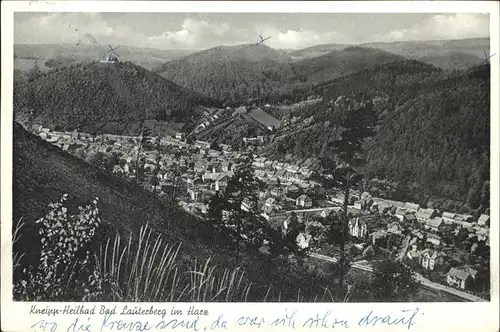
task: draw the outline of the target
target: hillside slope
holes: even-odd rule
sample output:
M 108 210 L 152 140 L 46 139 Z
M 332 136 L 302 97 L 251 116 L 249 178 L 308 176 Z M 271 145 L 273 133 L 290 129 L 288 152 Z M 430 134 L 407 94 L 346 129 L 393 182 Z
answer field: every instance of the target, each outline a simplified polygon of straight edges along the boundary
M 264 45 L 241 45 L 228 47 L 217 47 L 190 55 L 178 60 L 170 61 L 155 69 L 162 76 L 180 85 L 219 100 L 233 102 L 254 98 L 258 99 L 266 95 L 280 93 L 301 80 L 296 74 L 291 65 L 287 63 L 288 55 L 281 51 L 274 50 Z
M 448 53 L 422 56 L 417 58 L 418 60 L 438 67 L 447 70 L 461 70 L 484 64 L 485 60 L 474 55 L 465 53 L 453 52 L 446 52 Z
M 452 70 L 455 69 L 460 70 L 483 64 L 484 62 L 484 54 L 489 52 L 489 38 L 470 38 L 472 39 L 450 40 L 422 41 L 394 42 L 388 43 L 372 43 L 362 44 L 362 46 L 366 46 L 378 48 L 389 52 L 403 56 L 410 59 L 414 59 L 446 69 Z
M 472 193 L 480 192 L 489 178 L 490 119 L 489 96 L 489 67 L 483 66 L 461 73 L 448 74 L 432 66 L 414 60 L 388 64 L 336 79 L 328 84 L 318 87 L 318 93 L 323 92 L 324 102 L 292 113 L 289 117 L 301 117 L 296 125 L 283 128 L 284 135 L 270 146 L 268 154 L 294 153 L 299 157 L 318 156 L 329 153 L 325 146 L 326 141 L 335 137 L 335 123 L 332 117 L 334 110 L 333 105 L 339 96 L 350 96 L 355 99 L 373 100 L 379 120 L 375 136 L 365 144 L 369 162 L 364 171 L 369 179 L 376 177 L 398 182 L 408 187 L 417 186 L 413 194 L 432 194 L 458 198 L 464 200 Z M 306 125 L 303 121 L 312 116 L 314 121 Z
M 338 51 L 342 50 L 352 45 L 347 44 L 343 44 L 334 43 L 330 44 L 322 44 L 309 47 L 302 49 L 296 50 L 289 53 L 294 60 L 300 60 L 319 56 L 324 55 L 331 52 Z
M 332 52 L 322 56 L 298 61 L 291 61 L 289 55 L 262 45 L 246 45 L 233 47 L 218 47 L 191 55 L 175 61 L 168 62 L 156 69 L 161 75 L 178 84 L 216 99 L 234 103 L 252 100 L 266 100 L 269 96 L 290 95 L 297 89 L 309 88 L 326 81 L 361 70 L 385 63 L 402 60 L 402 57 L 384 51 L 368 48 L 352 47 L 339 51 Z
M 483 208 L 489 206 L 489 197 L 476 203 L 470 200 L 471 195 L 483 195 L 484 190 L 489 191 L 490 138 L 490 93 L 489 68 L 483 66 L 459 76 L 451 77 L 417 89 L 420 93 L 408 94 L 407 98 L 399 101 L 392 112 L 390 110 L 380 115 L 380 127 L 376 135 L 367 145 L 369 163 L 366 172 L 381 178 L 393 179 L 410 187 L 417 183 L 428 194 L 438 194 L 468 201 L 469 208 L 475 209 L 483 203 Z
M 157 198 L 150 192 L 135 184 L 119 178 L 77 159 L 24 130 L 20 125 L 15 123 L 13 139 L 13 221 L 23 218 L 25 224 L 20 241 L 14 246 L 14 252 L 29 253 L 24 259 L 37 264 L 37 258 L 39 238 L 33 221 L 43 216 L 49 211 L 48 204 L 58 201 L 63 194 L 68 194 L 69 209 L 73 209 L 87 203 L 96 196 L 99 197 L 99 207 L 102 221 L 107 225 L 97 233 L 99 241 L 104 241 L 118 232 L 123 233 L 131 233 L 137 237 L 141 226 L 148 223 L 155 232 L 161 233 L 166 244 L 176 246 L 182 243 L 179 255 L 181 264 L 190 271 L 195 262 L 201 263 L 211 256 L 210 264 L 216 264 L 222 268 L 234 268 L 234 249 L 227 236 L 214 228 L 211 224 L 198 219 Z M 324 279 L 293 265 L 285 277 L 280 274 L 277 261 L 257 252 L 246 252 L 241 259 L 246 281 L 253 283 L 248 295 L 248 301 L 261 301 L 266 297 L 272 301 L 295 301 L 299 292 L 302 298 L 310 295 L 312 300 L 316 294 L 323 294 L 325 286 L 331 286 L 331 278 Z
M 187 122 L 198 116 L 197 110 L 200 106 L 214 104 L 210 99 L 181 87 L 148 70 L 128 62 L 108 65 L 95 62 L 84 65 L 75 65 L 58 69 L 33 77 L 26 81 L 17 82 L 14 87 L 14 110 L 17 115 L 31 116 L 32 122 L 42 124 L 50 128 L 63 128 L 67 130 L 77 129 L 87 132 L 95 131 L 122 134 L 139 134 L 141 121 L 147 120 Z
M 485 52 L 489 53 L 489 38 L 470 38 L 472 39 L 450 40 L 420 41 L 386 42 L 370 42 L 357 45 L 357 47 L 370 48 L 374 48 L 395 54 L 410 59 L 418 60 L 448 70 L 460 70 L 483 64 L 484 62 Z M 326 55 L 331 52 L 343 50 L 353 45 L 341 44 L 322 44 L 290 52 L 290 56 L 295 60 L 315 58 Z
M 311 84 L 316 84 L 368 68 L 387 63 L 404 60 L 404 58 L 391 53 L 372 48 L 356 47 L 349 47 L 339 51 L 335 51 L 315 58 L 307 59 L 294 63 L 294 66 L 299 74 L 304 75 Z

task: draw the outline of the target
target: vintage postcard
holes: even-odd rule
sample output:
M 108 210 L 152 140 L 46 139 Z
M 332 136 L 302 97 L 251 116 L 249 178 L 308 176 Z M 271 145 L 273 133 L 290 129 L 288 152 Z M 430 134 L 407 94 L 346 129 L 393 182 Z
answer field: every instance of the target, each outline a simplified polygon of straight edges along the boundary
M 335 329 L 390 331 L 498 331 L 498 239 L 499 229 L 498 2 L 88 2 L 19 2 L 2 3 L 2 115 L 1 127 L 2 331 L 71 332 L 138 331 L 296 331 Z

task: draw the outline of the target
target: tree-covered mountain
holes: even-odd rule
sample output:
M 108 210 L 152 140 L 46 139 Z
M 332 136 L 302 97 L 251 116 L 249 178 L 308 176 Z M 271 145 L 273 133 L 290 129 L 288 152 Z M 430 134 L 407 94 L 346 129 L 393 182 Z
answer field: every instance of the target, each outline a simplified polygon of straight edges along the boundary
M 429 55 L 419 57 L 418 60 L 427 63 L 431 64 L 443 69 L 448 70 L 461 70 L 469 68 L 483 64 L 486 60 L 474 55 L 465 53 L 451 52 L 441 54 Z
M 300 60 L 308 58 L 311 58 L 327 54 L 328 53 L 345 49 L 352 45 L 346 44 L 332 43 L 330 44 L 324 44 L 316 45 L 301 49 L 292 51 L 288 54 L 295 60 Z
M 271 96 L 292 94 L 297 89 L 310 88 L 320 83 L 361 70 L 385 63 L 401 60 L 403 58 L 387 52 L 369 48 L 351 47 L 341 51 L 335 51 L 320 57 L 291 62 L 289 56 L 281 51 L 274 50 L 264 45 L 244 45 L 228 47 L 218 47 L 190 55 L 181 59 L 168 62 L 156 69 L 161 75 L 178 84 L 221 101 L 236 103 L 251 100 L 264 100 Z
M 490 143 L 490 94 L 489 67 L 483 66 L 459 76 L 449 78 L 431 85 L 433 89 L 420 88 L 423 93 L 410 95 L 396 104 L 393 110 L 389 109 L 380 114 L 380 124 L 377 134 L 367 144 L 369 163 L 365 171 L 370 175 L 397 181 L 410 187 L 415 184 L 429 193 L 437 193 L 446 197 L 465 198 L 481 192 L 484 186 L 489 186 Z M 469 202 L 469 206 L 474 209 L 482 205 L 489 205 L 489 197 L 482 202 Z
M 448 70 L 460 70 L 483 64 L 485 53 L 489 52 L 489 46 L 490 42 L 489 38 L 470 38 L 472 39 L 449 40 L 421 41 L 411 41 L 383 43 L 379 42 L 362 44 L 361 46 L 373 47 L 403 56 L 409 59 L 415 59 Z
M 333 79 L 337 77 L 343 76 L 378 65 L 403 60 L 404 58 L 391 53 L 372 48 L 356 47 L 349 47 L 339 51 L 331 52 L 321 56 L 302 60 L 293 64 L 297 72 L 306 77 L 311 84 L 316 84 Z
M 14 87 L 14 109 L 16 116 L 28 117 L 32 122 L 51 128 L 78 129 L 82 131 L 95 131 L 128 134 L 137 134 L 140 130 L 140 123 L 145 120 L 188 122 L 199 115 L 198 108 L 203 105 L 213 105 L 211 99 L 181 87 L 152 72 L 129 62 L 110 64 L 93 63 L 55 69 L 45 73 L 32 73 L 25 79 L 16 80 Z
M 484 63 L 485 54 L 489 53 L 489 38 L 470 38 L 472 39 L 450 40 L 420 41 L 384 42 L 370 42 L 357 45 L 357 46 L 374 48 L 395 54 L 410 59 L 418 60 L 438 67 L 447 70 L 460 70 L 469 68 Z M 324 44 L 305 48 L 291 52 L 290 54 L 294 60 L 313 58 L 323 56 L 330 52 L 342 50 L 353 45 L 339 44 Z
M 251 99 L 258 99 L 269 94 L 280 94 L 302 80 L 287 61 L 289 57 L 286 53 L 272 49 L 264 45 L 252 45 L 226 46 L 220 46 L 190 55 L 179 60 L 169 61 L 154 70 L 162 76 L 180 85 L 219 100 L 233 102 Z
M 481 58 L 484 56 L 484 51 L 489 52 L 490 39 L 488 37 L 484 38 L 471 38 L 467 39 L 445 40 L 417 41 L 384 42 L 374 42 L 362 44 L 362 46 L 373 47 L 397 54 L 402 55 L 406 55 L 412 58 L 417 58 L 422 56 L 448 52 L 454 52 L 474 55 Z
M 323 92 L 323 103 L 293 112 L 282 120 L 290 125 L 283 127 L 269 150 L 269 154 L 293 153 L 301 157 L 319 156 L 330 153 L 326 147 L 325 142 L 335 137 L 334 105 L 339 96 L 348 96 L 355 100 L 371 100 L 378 115 L 378 122 L 375 135 L 365 145 L 368 163 L 364 170 L 368 178 L 389 179 L 410 187 L 415 186 L 422 192 L 450 197 L 465 198 L 476 195 L 472 208 L 478 207 L 481 203 L 482 191 L 489 178 L 490 145 L 489 66 L 480 66 L 464 72 L 447 73 L 430 65 L 413 60 L 382 65 L 340 78 L 317 88 L 317 93 Z

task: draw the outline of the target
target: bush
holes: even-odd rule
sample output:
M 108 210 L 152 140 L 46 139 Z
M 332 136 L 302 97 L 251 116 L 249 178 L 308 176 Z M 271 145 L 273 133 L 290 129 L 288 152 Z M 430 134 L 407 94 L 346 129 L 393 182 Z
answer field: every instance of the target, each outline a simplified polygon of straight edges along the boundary
M 93 238 L 100 223 L 99 210 L 97 206 L 98 198 L 96 198 L 89 204 L 84 207 L 78 207 L 78 214 L 68 215 L 66 204 L 67 197 L 65 193 L 60 201 L 49 205 L 51 209 L 46 215 L 35 222 L 38 226 L 41 245 L 40 257 L 38 266 L 30 266 L 22 271 L 23 278 L 14 284 L 14 295 L 17 300 L 45 301 L 60 300 L 88 300 L 100 292 L 90 248 Z
M 183 258 L 179 254 L 181 245 L 174 246 L 166 243 L 162 234 L 156 233 L 147 225 L 142 226 L 137 238 L 131 234 L 125 242 L 118 232 L 113 238 L 105 237 L 96 231 L 101 224 L 97 198 L 73 214 L 68 212 L 66 194 L 59 202 L 49 205 L 51 209 L 45 216 L 36 221 L 40 238 L 40 255 L 39 262 L 22 269 L 19 259 L 23 257 L 19 253 L 14 256 L 14 299 L 24 301 L 134 301 L 147 302 L 166 301 L 198 302 L 295 301 L 313 300 L 318 301 L 330 301 L 334 299 L 328 289 L 323 289 L 322 294 L 318 293 L 317 284 L 321 282 L 320 278 L 288 262 L 292 266 L 281 281 L 266 279 L 263 284 L 254 285 L 246 275 L 246 271 L 241 267 L 223 269 L 217 265 L 211 263 L 211 257 L 203 261 L 188 256 Z M 307 283 L 302 284 L 295 295 L 281 293 L 290 283 L 307 279 Z M 13 241 L 18 242 L 23 224 L 20 219 L 13 233 Z

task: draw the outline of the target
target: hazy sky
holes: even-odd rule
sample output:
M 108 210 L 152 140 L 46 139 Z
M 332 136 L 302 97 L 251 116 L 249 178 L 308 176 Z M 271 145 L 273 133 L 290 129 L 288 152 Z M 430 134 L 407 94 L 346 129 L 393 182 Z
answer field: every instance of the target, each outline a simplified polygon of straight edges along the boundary
M 14 43 L 73 43 L 89 41 L 83 34 L 91 34 L 99 43 L 171 49 L 187 48 L 200 49 L 221 45 L 227 45 L 256 42 L 259 34 L 273 37 L 265 43 L 274 48 L 288 48 L 297 49 L 323 43 L 357 43 L 375 41 L 457 39 L 489 36 L 489 14 L 318 14 L 257 14 L 241 13 L 237 14 L 185 13 L 15 13 Z

